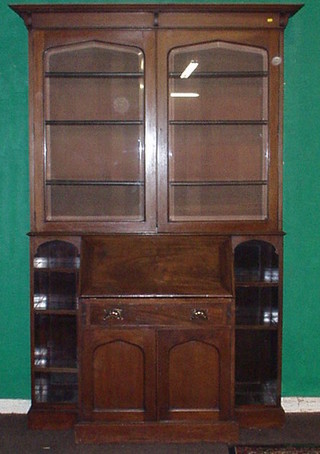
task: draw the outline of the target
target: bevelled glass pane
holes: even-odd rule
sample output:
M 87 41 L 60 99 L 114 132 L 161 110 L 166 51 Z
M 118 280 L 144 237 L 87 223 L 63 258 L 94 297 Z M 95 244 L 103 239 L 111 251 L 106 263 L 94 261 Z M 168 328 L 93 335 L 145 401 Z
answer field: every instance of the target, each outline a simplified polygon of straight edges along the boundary
M 48 78 L 47 85 L 47 99 L 48 99 L 46 116 L 49 121 L 127 121 L 143 121 L 143 78 L 131 77 L 124 78 L 115 76 L 113 77 L 100 78 L 81 77 L 65 78 L 61 77 L 57 78 Z
M 35 310 L 40 311 L 52 310 L 55 311 L 69 310 L 74 311 L 77 305 L 77 294 L 78 272 L 80 264 L 80 259 L 79 254 L 75 246 L 64 241 L 51 241 L 40 245 L 33 259 L 34 276 L 33 280 L 34 284 L 33 301 Z
M 267 135 L 267 128 L 263 125 L 191 125 L 182 124 L 170 126 L 170 142 L 172 151 L 169 156 L 170 170 L 170 181 L 209 181 L 213 180 L 220 181 L 258 181 L 267 179 L 267 167 L 264 155 L 264 144 L 261 138 Z
M 263 241 L 253 240 L 241 244 L 236 248 L 234 257 L 235 275 L 236 282 L 239 284 L 247 282 L 274 283 L 278 283 L 279 279 L 279 257 L 273 245 Z
M 278 287 L 249 287 L 245 286 L 236 288 L 236 325 L 251 325 L 278 326 Z
M 63 373 L 37 373 L 35 375 L 34 385 L 35 399 L 36 403 L 76 403 L 78 396 L 77 374 Z
M 52 185 L 47 187 L 47 199 L 51 201 L 47 211 L 50 215 L 49 219 L 65 219 L 88 218 L 99 220 L 104 219 L 112 221 L 124 221 L 128 220 L 135 221 L 143 221 L 144 199 L 144 188 L 143 184 L 138 182 L 133 184 L 122 183 L 90 184 L 85 182 L 80 184 L 74 183 L 70 184 L 62 184 Z
M 145 198 L 144 117 L 144 56 L 141 49 L 131 46 L 123 46 L 95 41 L 58 47 L 47 51 L 45 55 L 45 112 L 46 168 L 45 207 L 47 220 L 142 221 L 145 216 Z
M 259 219 L 261 220 L 265 218 L 265 197 L 263 196 L 265 189 L 263 185 L 256 184 L 248 185 L 238 185 L 232 184 L 228 185 L 194 184 L 185 184 L 181 185 L 171 185 L 170 190 L 170 207 L 171 219 L 175 221 L 188 221 L 196 219 L 201 220 L 229 220 L 237 218 L 242 220 L 249 219 Z
M 268 166 L 269 160 L 268 141 L 268 56 L 264 49 L 217 41 L 173 49 L 169 55 L 169 104 L 168 108 L 169 146 L 168 160 L 169 172 L 169 221 L 255 220 L 265 220 L 268 214 Z
M 237 330 L 236 337 L 236 388 L 235 397 L 236 405 L 257 404 L 272 405 L 276 405 L 277 401 L 277 368 L 278 346 L 278 338 L 277 331 L 259 330 Z
M 261 77 L 252 78 L 242 77 L 220 77 L 210 76 L 197 78 L 196 73 L 187 80 L 178 78 L 172 80 L 170 86 L 170 117 L 171 121 L 220 121 L 224 122 L 231 121 L 237 122 L 244 121 L 262 121 L 267 119 L 267 106 L 264 102 L 262 95 L 265 84 L 265 79 Z
M 143 127 L 139 125 L 115 125 L 53 125 L 47 126 L 47 131 L 48 161 L 51 165 L 47 167 L 47 178 L 55 180 L 95 180 L 102 181 L 106 180 L 121 181 L 144 181 L 143 156 L 143 150 L 144 134 Z
M 54 49 L 49 50 L 45 65 L 46 72 L 94 72 L 98 73 L 105 72 L 139 72 L 143 67 L 143 56 L 141 51 L 133 47 L 127 46 L 112 45 L 99 41 L 90 41 L 81 44 L 79 43 L 72 45 L 61 46 Z
M 268 66 L 265 56 L 266 51 L 255 47 L 242 45 L 220 41 L 215 42 L 182 47 L 173 51 L 171 56 L 174 60 L 174 70 L 181 74 L 193 58 L 199 62 L 200 67 L 196 69 L 200 72 L 235 73 L 251 71 L 252 72 L 267 71 Z
M 39 367 L 75 368 L 77 364 L 76 343 L 77 345 L 76 324 L 76 317 L 73 315 L 57 315 L 36 313 L 35 318 L 35 336 L 34 359 L 34 366 Z

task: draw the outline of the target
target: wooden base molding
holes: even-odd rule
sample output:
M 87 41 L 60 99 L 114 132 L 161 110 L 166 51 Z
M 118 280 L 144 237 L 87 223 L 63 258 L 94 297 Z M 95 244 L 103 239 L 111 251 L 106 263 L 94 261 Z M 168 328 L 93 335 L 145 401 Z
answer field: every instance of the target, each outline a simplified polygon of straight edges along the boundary
M 234 422 L 222 421 L 214 424 L 204 423 L 190 423 L 186 424 L 165 422 L 161 423 L 135 423 L 131 424 L 105 423 L 80 423 L 75 426 L 75 438 L 77 443 L 119 443 L 128 442 L 132 443 L 137 442 L 159 442 L 168 443 L 173 442 L 177 443 L 186 442 L 235 442 L 238 440 L 239 432 L 238 424 Z
M 47 410 L 36 410 L 31 408 L 28 414 L 28 428 L 35 430 L 65 430 L 73 428 L 77 420 L 77 411 L 73 410 L 67 411 L 68 410 L 61 411 Z
M 248 407 L 238 408 L 235 411 L 236 420 L 239 422 L 240 427 L 247 428 L 275 428 L 283 426 L 285 421 L 285 413 L 282 407 L 262 407 L 256 406 Z

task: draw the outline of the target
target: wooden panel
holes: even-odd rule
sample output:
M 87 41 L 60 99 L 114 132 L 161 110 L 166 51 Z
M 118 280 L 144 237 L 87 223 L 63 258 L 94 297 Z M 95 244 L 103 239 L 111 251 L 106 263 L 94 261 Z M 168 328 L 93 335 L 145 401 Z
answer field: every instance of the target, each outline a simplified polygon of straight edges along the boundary
M 32 407 L 28 413 L 28 428 L 32 430 L 65 430 L 72 429 L 77 421 L 77 410 L 73 409 L 63 408 L 65 409 L 47 409 L 36 409 Z
M 226 299 L 215 302 L 208 302 L 208 299 L 199 298 L 195 299 L 170 299 L 166 300 L 160 299 L 102 299 L 99 301 L 94 300 L 84 301 L 84 304 L 88 306 L 87 324 L 112 327 L 121 326 L 153 325 L 161 326 L 170 325 L 175 325 L 189 327 L 203 327 L 215 325 L 226 325 L 230 323 L 229 315 L 231 312 L 231 306 L 232 300 Z
M 26 25 L 40 28 L 71 27 L 143 27 L 155 25 L 154 13 L 159 14 L 157 25 L 161 27 L 191 27 L 198 26 L 219 28 L 224 27 L 242 27 L 263 28 L 284 27 L 289 17 L 296 13 L 303 5 L 239 5 L 235 4 L 227 5 L 191 5 L 185 4 L 177 5 L 106 5 L 55 5 L 54 9 L 49 5 L 15 5 L 11 7 L 25 20 Z M 180 13 L 178 19 L 175 13 Z
M 219 353 L 216 347 L 197 340 L 190 340 L 186 342 L 172 347 L 169 354 L 169 394 L 170 410 L 173 411 L 185 410 L 214 409 L 218 408 L 219 402 Z
M 155 418 L 155 333 L 150 330 L 106 330 L 97 328 L 84 331 L 82 337 L 81 372 L 80 390 L 82 406 L 81 410 L 84 420 L 120 420 L 141 421 Z
M 117 237 L 112 236 L 96 237 L 84 237 L 82 243 L 81 292 L 82 296 L 123 295 L 179 295 L 232 296 L 232 288 L 224 288 L 225 283 L 231 281 L 222 276 L 222 272 L 232 274 L 231 253 L 229 249 L 230 244 L 224 237 L 194 236 L 139 236 L 133 235 Z M 225 258 L 229 262 L 222 267 L 220 249 L 225 249 L 230 252 Z
M 159 387 L 158 404 L 159 418 L 164 420 L 171 419 L 199 420 L 204 419 L 219 420 L 230 416 L 232 396 L 231 385 L 231 344 L 229 331 L 220 329 L 212 330 L 192 330 L 174 331 L 164 330 L 159 332 L 158 352 L 159 356 Z
M 143 352 L 140 347 L 122 340 L 115 339 L 97 347 L 93 353 L 92 364 L 93 362 L 93 383 L 94 405 L 94 411 L 101 410 L 118 411 L 128 409 L 133 409 L 142 411 L 144 406 L 144 357 Z
M 245 407 L 237 408 L 235 412 L 236 419 L 239 423 L 241 427 L 248 428 L 279 428 L 283 426 L 285 422 L 285 413 L 282 407 L 250 406 Z
M 78 423 L 75 427 L 76 443 L 137 443 L 141 442 L 164 443 L 191 442 L 216 442 L 233 443 L 238 440 L 239 434 L 238 424 L 232 421 L 219 421 L 214 423 L 201 421 L 199 422 L 180 422 L 173 423 L 171 422 L 152 423 L 148 422 L 131 424 L 121 423 L 100 423 L 90 424 L 82 422 Z

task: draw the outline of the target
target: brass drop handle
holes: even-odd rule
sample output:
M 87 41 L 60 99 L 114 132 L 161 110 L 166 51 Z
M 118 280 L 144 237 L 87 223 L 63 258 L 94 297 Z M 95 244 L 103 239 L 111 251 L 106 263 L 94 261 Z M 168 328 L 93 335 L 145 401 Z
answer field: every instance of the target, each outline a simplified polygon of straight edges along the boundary
M 104 315 L 103 319 L 104 321 L 109 320 L 123 320 L 123 318 L 122 314 L 123 310 L 119 308 L 114 308 L 112 309 L 104 309 Z
M 208 320 L 208 318 L 207 311 L 202 309 L 193 309 L 191 313 L 191 320 Z

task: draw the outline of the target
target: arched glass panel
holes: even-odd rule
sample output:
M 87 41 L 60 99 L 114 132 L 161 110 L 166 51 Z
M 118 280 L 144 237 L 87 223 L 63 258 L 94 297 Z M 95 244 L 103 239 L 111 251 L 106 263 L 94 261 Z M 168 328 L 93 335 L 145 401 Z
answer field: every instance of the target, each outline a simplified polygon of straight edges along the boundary
M 265 50 L 259 48 L 217 41 L 173 49 L 169 55 L 169 221 L 254 220 L 264 220 L 267 216 L 268 158 L 268 56 Z
M 99 221 L 143 221 L 145 216 L 144 139 L 144 55 L 140 48 L 91 41 L 85 43 L 70 45 L 49 49 L 45 54 L 45 122 L 46 144 L 46 220 Z

